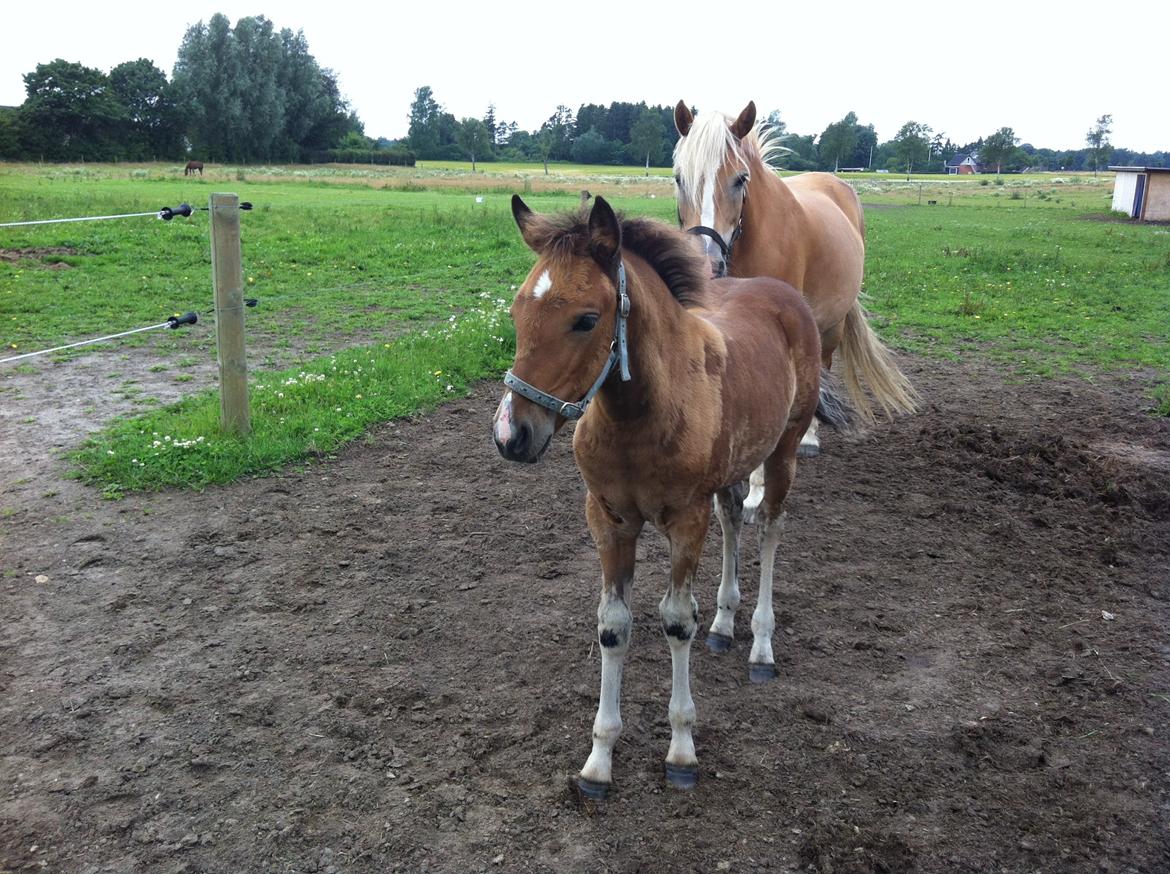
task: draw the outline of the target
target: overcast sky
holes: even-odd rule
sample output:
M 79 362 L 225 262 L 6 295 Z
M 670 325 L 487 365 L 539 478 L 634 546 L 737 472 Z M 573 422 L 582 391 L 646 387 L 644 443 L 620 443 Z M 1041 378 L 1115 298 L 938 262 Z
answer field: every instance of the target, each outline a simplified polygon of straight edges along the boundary
M 1159 45 L 1170 30 L 1170 1 L 1138 0 L 1118 7 L 1098 6 L 1096 15 L 1069 15 L 1081 4 L 1036 2 L 1013 4 L 957 3 L 739 3 L 729 0 L 664 4 L 594 0 L 501 3 L 429 2 L 354 3 L 306 2 L 106 2 L 56 2 L 7 2 L 0 23 L 0 105 L 19 105 L 25 97 L 22 75 L 57 57 L 106 70 L 121 62 L 146 56 L 170 76 L 185 28 L 220 11 L 231 19 L 264 13 L 279 28 L 302 29 L 317 62 L 336 71 L 342 91 L 372 136 L 403 137 L 415 88 L 429 84 L 441 106 L 458 117 L 482 117 L 489 103 L 496 104 L 496 117 L 532 131 L 562 103 L 570 107 L 619 100 L 672 105 L 681 98 L 698 107 L 736 113 L 752 98 L 763 113 L 778 108 L 790 131 L 816 134 L 851 110 L 885 142 L 908 120 L 922 121 L 961 145 L 1009 125 L 1023 141 L 1049 148 L 1080 148 L 1097 116 L 1113 114 L 1112 144 L 1144 152 L 1170 148 L 1170 64 Z

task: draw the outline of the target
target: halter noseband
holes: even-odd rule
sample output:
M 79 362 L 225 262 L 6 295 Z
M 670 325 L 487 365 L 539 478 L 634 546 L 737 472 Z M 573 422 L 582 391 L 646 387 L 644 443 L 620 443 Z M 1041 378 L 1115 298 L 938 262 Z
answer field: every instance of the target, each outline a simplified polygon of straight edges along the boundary
M 742 233 L 742 215 L 732 232 L 730 243 L 725 242 L 722 236 L 715 229 L 701 225 L 693 226 L 685 231 L 689 234 L 706 236 L 714 240 L 719 247 L 726 264 L 730 266 L 732 248 Z
M 575 403 L 562 400 L 529 384 L 515 375 L 512 370 L 508 370 L 503 379 L 505 385 L 527 399 L 569 420 L 577 420 L 583 416 L 587 407 L 611 373 L 615 365 L 619 365 L 622 382 L 631 380 L 628 358 L 627 320 L 630 310 L 630 299 L 626 290 L 626 277 L 624 262 L 619 261 L 617 294 L 618 302 L 614 334 L 609 357 L 602 371 L 584 397 Z

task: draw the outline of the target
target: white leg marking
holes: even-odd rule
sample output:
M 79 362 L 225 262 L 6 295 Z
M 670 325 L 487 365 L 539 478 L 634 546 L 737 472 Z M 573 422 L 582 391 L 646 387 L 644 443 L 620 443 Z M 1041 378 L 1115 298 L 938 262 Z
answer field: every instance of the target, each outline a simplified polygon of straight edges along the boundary
M 627 605 L 620 598 L 607 598 L 604 594 L 598 610 L 598 629 L 601 646 L 601 684 L 599 704 L 592 731 L 592 750 L 579 776 L 597 783 L 607 784 L 611 782 L 613 749 L 622 731 L 623 725 L 620 713 L 620 692 L 624 662 L 629 646 L 632 629 L 632 618 Z
M 695 705 L 691 694 L 689 678 L 689 655 L 696 627 L 697 603 L 693 597 L 686 593 L 675 593 L 668 591 L 660 603 L 660 614 L 671 652 L 672 664 L 672 691 L 668 711 L 672 732 L 672 737 L 666 760 L 668 764 L 694 767 L 697 763 L 692 732 L 696 717 Z M 675 635 L 681 631 L 684 640 Z
M 817 436 L 818 420 L 814 418 L 803 436 L 802 436 L 799 447 L 799 454 L 806 456 L 815 456 L 819 454 L 820 450 L 820 442 Z
M 743 518 L 745 523 L 754 523 L 756 512 L 763 499 L 765 482 L 764 467 L 762 463 L 757 469 L 752 472 L 750 479 L 750 488 L 749 493 L 744 502 L 744 514 Z
M 785 513 L 774 519 L 763 518 L 760 534 L 760 556 L 761 572 L 758 603 L 752 616 L 753 644 L 749 660 L 753 664 L 774 664 L 772 641 L 775 623 L 772 603 L 774 562 L 775 553 L 785 526 Z
M 710 628 L 710 633 L 730 638 L 734 638 L 734 617 L 741 599 L 738 583 L 738 558 L 743 519 L 735 519 L 733 509 L 725 506 L 718 496 L 714 496 L 714 504 L 723 532 L 723 561 L 721 582 L 717 596 L 717 612 Z
M 691 640 L 684 642 L 668 636 L 672 662 L 672 692 L 668 712 L 672 730 L 672 736 L 666 759 L 672 765 L 692 766 L 697 765 L 693 736 L 693 727 L 696 720 L 696 712 L 689 681 L 689 660 Z

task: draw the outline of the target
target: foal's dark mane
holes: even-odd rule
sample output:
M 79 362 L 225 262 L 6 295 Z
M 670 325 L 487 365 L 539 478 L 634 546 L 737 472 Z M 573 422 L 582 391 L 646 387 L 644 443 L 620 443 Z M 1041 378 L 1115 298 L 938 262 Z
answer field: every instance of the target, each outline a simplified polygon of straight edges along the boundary
M 684 307 L 696 306 L 703 300 L 709 271 L 705 261 L 696 251 L 692 239 L 682 232 L 663 223 L 645 218 L 628 218 L 618 213 L 622 236 L 622 248 L 639 256 L 651 266 L 667 286 L 672 296 Z M 583 211 L 539 216 L 546 237 L 541 250 L 552 256 L 588 257 L 590 236 L 587 214 Z

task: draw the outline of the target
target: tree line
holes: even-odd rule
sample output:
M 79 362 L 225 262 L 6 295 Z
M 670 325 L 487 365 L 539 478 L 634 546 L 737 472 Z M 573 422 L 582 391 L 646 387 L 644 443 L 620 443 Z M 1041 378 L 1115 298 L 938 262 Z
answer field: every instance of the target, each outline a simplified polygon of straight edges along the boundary
M 417 87 L 410 107 L 408 135 L 400 141 L 365 137 L 363 125 L 341 94 L 335 73 L 315 61 L 302 31 L 278 30 L 263 16 L 241 18 L 234 25 L 221 13 L 190 27 L 182 37 L 171 78 L 144 57 L 117 65 L 109 73 L 58 58 L 24 75 L 26 98 L 20 107 L 0 108 L 0 158 L 13 160 L 92 161 L 201 159 L 222 162 L 363 162 L 413 164 L 417 158 L 483 161 L 526 161 L 575 163 L 669 166 L 677 138 L 672 107 L 628 102 L 558 106 L 535 131 L 498 118 L 494 104 L 480 118 L 458 118 L 443 108 L 429 86 Z M 787 170 L 863 169 L 939 174 L 963 155 L 977 156 L 982 170 L 1097 170 L 1113 163 L 1170 166 L 1170 152 L 1139 153 L 1111 146 L 1111 115 L 1101 115 L 1087 134 L 1085 148 L 1068 150 L 1036 149 L 1007 126 L 969 143 L 956 143 L 924 122 L 908 121 L 886 142 L 852 110 L 817 134 L 789 132 L 778 110 L 766 115 L 783 147 L 778 163 Z
M 335 73 L 317 64 L 301 31 L 278 30 L 263 16 L 240 18 L 233 27 L 223 14 L 189 27 L 182 39 L 171 79 L 148 58 L 118 64 L 109 73 L 62 59 L 53 60 L 24 75 L 26 98 L 21 106 L 0 111 L 0 156 L 10 159 L 64 161 L 172 160 L 196 157 L 202 160 L 239 162 L 327 160 L 331 149 L 368 146 L 361 123 L 340 93 Z
M 408 134 L 403 143 L 421 159 L 447 160 L 543 162 L 566 161 L 587 164 L 637 164 L 647 167 L 668 165 L 678 136 L 673 124 L 673 109 L 668 106 L 649 106 L 645 103 L 614 102 L 607 106 L 596 104 L 584 104 L 575 112 L 568 106 L 558 105 L 548 119 L 535 131 L 520 130 L 516 123 L 497 119 L 494 103 L 489 105 L 482 118 L 467 117 L 458 119 L 439 104 L 430 86 L 417 87 L 410 109 Z
M 569 161 L 590 164 L 669 166 L 677 139 L 672 108 L 638 103 L 584 104 L 575 111 L 561 104 L 536 131 L 521 131 L 515 123 L 498 120 L 493 103 L 481 118 L 457 118 L 443 108 L 428 85 L 417 88 L 410 108 L 408 136 L 402 141 L 421 159 L 489 161 L 542 161 Z M 948 163 L 972 155 L 985 172 L 1099 170 L 1110 162 L 1170 167 L 1170 151 L 1142 153 L 1112 147 L 1110 140 L 1112 117 L 1100 116 L 1086 136 L 1086 148 L 1066 150 L 1042 149 L 1021 141 L 1011 127 L 1003 127 L 972 142 L 956 143 L 926 123 L 908 120 L 891 139 L 880 142 L 873 124 L 861 124 L 856 113 L 851 111 L 817 135 L 789 132 L 778 110 L 765 116 L 784 148 L 777 162 L 784 168 L 796 171 L 858 169 L 913 173 L 945 173 Z

